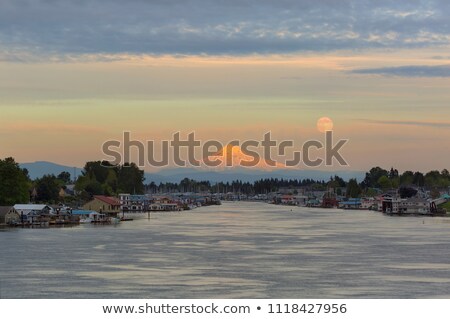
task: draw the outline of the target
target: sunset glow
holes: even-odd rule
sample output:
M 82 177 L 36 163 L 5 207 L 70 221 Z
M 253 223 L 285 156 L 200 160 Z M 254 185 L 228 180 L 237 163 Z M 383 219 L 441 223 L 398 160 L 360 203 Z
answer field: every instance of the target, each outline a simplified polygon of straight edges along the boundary
M 449 44 L 442 29 L 424 34 L 420 12 L 399 13 L 379 7 L 372 16 L 368 10 L 364 19 L 388 28 L 380 17 L 399 19 L 405 15 L 417 18 L 408 31 L 390 30 L 380 33 L 362 28 L 356 32 L 349 30 L 336 34 L 312 20 L 317 32 L 311 38 L 303 39 L 310 32 L 295 31 L 301 26 L 289 12 L 284 24 L 272 25 L 262 17 L 255 17 L 245 8 L 242 19 L 248 23 L 223 24 L 213 20 L 222 18 L 214 15 L 210 24 L 204 25 L 186 13 L 186 25 L 152 25 L 148 28 L 155 37 L 160 32 L 175 32 L 179 39 L 179 46 L 173 46 L 163 38 L 157 38 L 164 47 L 159 51 L 145 45 L 131 48 L 119 43 L 108 44 L 93 40 L 80 29 L 81 44 L 74 37 L 64 50 L 43 34 L 33 34 L 41 26 L 31 21 L 20 34 L 30 38 L 12 40 L 6 36 L 0 55 L 0 156 L 13 156 L 20 162 L 46 160 L 79 167 L 87 160 L 101 157 L 101 145 L 107 140 L 118 138 L 125 129 L 140 139 L 167 139 L 176 131 L 186 134 L 193 131 L 203 138 L 214 138 L 225 144 L 235 139 L 250 139 L 270 130 L 279 139 L 291 139 L 300 144 L 331 128 L 329 123 L 317 126 L 317 120 L 325 115 L 334 121 L 334 134 L 350 141 L 344 150 L 354 170 L 366 170 L 374 163 L 387 167 L 396 166 L 403 170 L 443 169 L 447 165 L 450 151 L 446 146 L 450 135 L 450 99 Z M 125 41 L 125 35 L 145 39 L 149 34 L 142 31 L 142 25 L 125 27 L 116 35 Z M 97 31 L 97 24 L 81 7 L 70 7 Z M 19 17 L 23 12 L 12 3 L 1 14 L 8 20 L 8 14 Z M 346 28 L 347 13 L 334 7 L 337 23 Z M 271 47 L 273 38 L 287 46 L 284 50 Z M 245 31 L 257 40 L 247 49 Z M 70 151 L 61 152 L 59 145 L 71 145 Z M 190 48 L 189 42 L 196 37 L 198 47 Z M 417 142 L 428 152 L 416 152 Z M 230 48 L 219 47 L 223 41 L 230 41 Z M 34 47 L 29 46 L 31 39 L 42 42 Z M 70 16 L 66 16 L 68 24 L 77 25 Z M 309 50 L 303 50 L 302 41 L 307 41 Z M 307 19 L 308 8 L 299 13 Z M 62 21 L 50 20 L 57 28 Z M 141 23 L 154 23 L 146 17 Z M 331 9 L 324 5 L 320 9 L 326 12 Z M 118 13 L 108 8 L 112 17 Z M 391 157 L 381 156 L 388 151 Z M 363 17 L 354 17 L 359 23 Z M 114 23 L 108 20 L 113 29 Z

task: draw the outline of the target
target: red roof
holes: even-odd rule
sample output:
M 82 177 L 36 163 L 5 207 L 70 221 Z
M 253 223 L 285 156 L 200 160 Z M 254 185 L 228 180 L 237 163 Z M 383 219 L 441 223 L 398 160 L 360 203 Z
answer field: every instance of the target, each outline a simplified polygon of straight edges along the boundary
M 113 197 L 106 196 L 100 195 L 95 195 L 94 198 L 106 203 L 110 205 L 117 206 L 121 205 L 120 204 L 119 200 L 117 198 Z

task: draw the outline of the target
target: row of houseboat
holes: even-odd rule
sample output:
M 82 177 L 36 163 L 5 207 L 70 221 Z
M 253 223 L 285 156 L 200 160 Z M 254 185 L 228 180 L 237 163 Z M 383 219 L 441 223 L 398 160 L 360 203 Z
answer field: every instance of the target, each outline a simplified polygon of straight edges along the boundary
M 72 210 L 71 208 L 63 206 L 53 207 L 48 205 L 30 204 L 19 204 L 12 206 L 0 207 L 0 224 L 12 226 L 38 226 L 42 227 L 64 225 L 91 224 L 112 224 L 120 222 L 120 219 L 117 214 L 111 213 L 104 213 L 87 210 Z
M 124 213 L 164 212 L 190 210 L 202 206 L 215 205 L 219 205 L 220 201 L 208 195 L 186 194 L 164 195 L 159 196 L 151 195 L 139 195 L 121 194 L 118 198 L 109 196 L 95 196 L 88 202 L 78 209 L 73 209 L 63 206 L 53 206 L 42 204 L 19 204 L 7 207 L 0 207 L 0 225 L 33 226 L 67 225 L 80 224 L 113 224 L 132 219 L 126 217 Z
M 293 195 L 280 194 L 274 197 L 271 202 L 275 204 L 309 207 L 334 208 L 360 210 L 371 210 L 380 212 L 391 215 L 446 215 L 445 209 L 439 208 L 439 205 L 447 202 L 450 198 L 449 194 L 443 194 L 440 198 L 434 199 L 423 197 L 401 198 L 393 193 L 381 194 L 375 197 L 357 198 L 341 198 L 329 193 L 324 193 L 321 199 L 314 197 L 312 198 L 308 196 L 302 195 L 297 196 Z

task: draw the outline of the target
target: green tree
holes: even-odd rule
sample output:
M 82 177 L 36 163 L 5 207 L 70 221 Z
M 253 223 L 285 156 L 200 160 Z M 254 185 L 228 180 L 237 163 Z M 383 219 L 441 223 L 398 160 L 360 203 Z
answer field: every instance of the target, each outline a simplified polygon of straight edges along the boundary
M 414 173 L 411 171 L 405 171 L 400 177 L 400 185 L 407 186 L 412 185 L 414 181 Z
M 103 195 L 104 193 L 104 189 L 102 185 L 96 180 L 90 178 L 86 175 L 79 177 L 75 185 L 75 190 L 79 192 L 80 193 L 84 193 L 84 197 L 88 197 L 89 198 L 93 196 L 94 195 Z
M 417 186 L 422 187 L 425 185 L 425 181 L 423 173 L 419 172 L 415 172 L 413 178 L 413 184 Z
M 346 195 L 348 197 L 353 198 L 357 198 L 361 195 L 362 191 L 359 185 L 358 184 L 356 179 L 350 179 L 347 184 Z
M 60 181 L 53 175 L 44 175 L 43 177 L 36 180 L 35 185 L 37 193 L 37 200 L 41 202 L 47 202 L 45 203 L 53 202 L 57 202 L 59 198 L 59 192 L 61 188 Z
M 369 197 L 373 197 L 377 195 L 378 194 L 376 190 L 373 188 L 368 188 L 365 193 L 365 195 Z
M 119 168 L 118 177 L 118 191 L 121 192 L 133 194 L 140 194 L 144 192 L 144 186 L 143 182 L 145 178 L 144 177 L 144 171 L 139 169 L 137 165 L 134 163 L 129 164 L 125 162 L 125 165 Z
M 109 176 L 110 170 L 117 170 L 118 168 L 110 164 L 109 162 L 105 161 L 90 161 L 92 162 L 87 162 L 84 168 L 83 175 L 89 177 L 89 179 L 98 181 L 100 184 L 104 184 Z
M 400 185 L 400 179 L 397 175 L 397 177 L 390 178 L 391 182 L 392 188 L 398 188 Z
M 65 184 L 69 184 L 71 181 L 71 174 L 68 172 L 64 171 L 62 172 L 56 177 L 60 180 Z
M 13 205 L 19 203 L 28 203 L 30 195 L 29 192 L 31 184 L 27 175 L 27 171 L 21 169 L 18 163 L 12 158 L 10 157 L 3 160 L 0 159 L 0 205 Z
M 391 179 L 395 178 L 399 176 L 399 174 L 398 170 L 393 168 L 392 166 L 389 173 L 389 178 Z
M 380 187 L 379 183 L 378 185 L 378 180 L 383 176 L 389 177 L 388 176 L 389 172 L 386 170 L 379 167 L 374 167 L 368 172 L 367 172 L 364 180 L 361 185 L 365 188 L 374 187 Z
M 392 188 L 392 183 L 390 179 L 386 176 L 382 176 L 378 179 L 377 183 L 381 189 L 386 190 Z

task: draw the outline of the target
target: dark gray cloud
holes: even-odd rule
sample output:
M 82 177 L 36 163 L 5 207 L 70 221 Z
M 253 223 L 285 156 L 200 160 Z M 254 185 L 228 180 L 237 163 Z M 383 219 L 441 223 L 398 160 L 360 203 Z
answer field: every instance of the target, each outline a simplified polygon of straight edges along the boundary
M 450 128 L 450 123 L 448 122 L 432 122 L 414 121 L 410 121 L 388 120 L 377 120 L 363 119 L 359 119 L 356 121 L 372 124 L 394 125 L 418 126 L 424 127 L 445 128 Z
M 95 54 L 99 53 L 108 54 L 122 53 L 143 54 L 244 54 L 287 53 L 299 51 L 322 51 L 346 49 L 411 47 L 449 44 L 450 38 L 450 2 L 442 0 L 428 1 L 413 0 L 409 1 L 313 0 L 219 0 L 215 1 L 201 0 L 174 1 L 169 0 L 0 0 L 0 50 L 13 61 L 18 52 L 29 52 L 34 55 Z
M 391 76 L 408 77 L 450 77 L 450 65 L 429 66 L 417 65 L 415 66 L 386 67 L 380 68 L 359 69 L 350 71 L 350 73 L 361 74 L 371 74 Z

